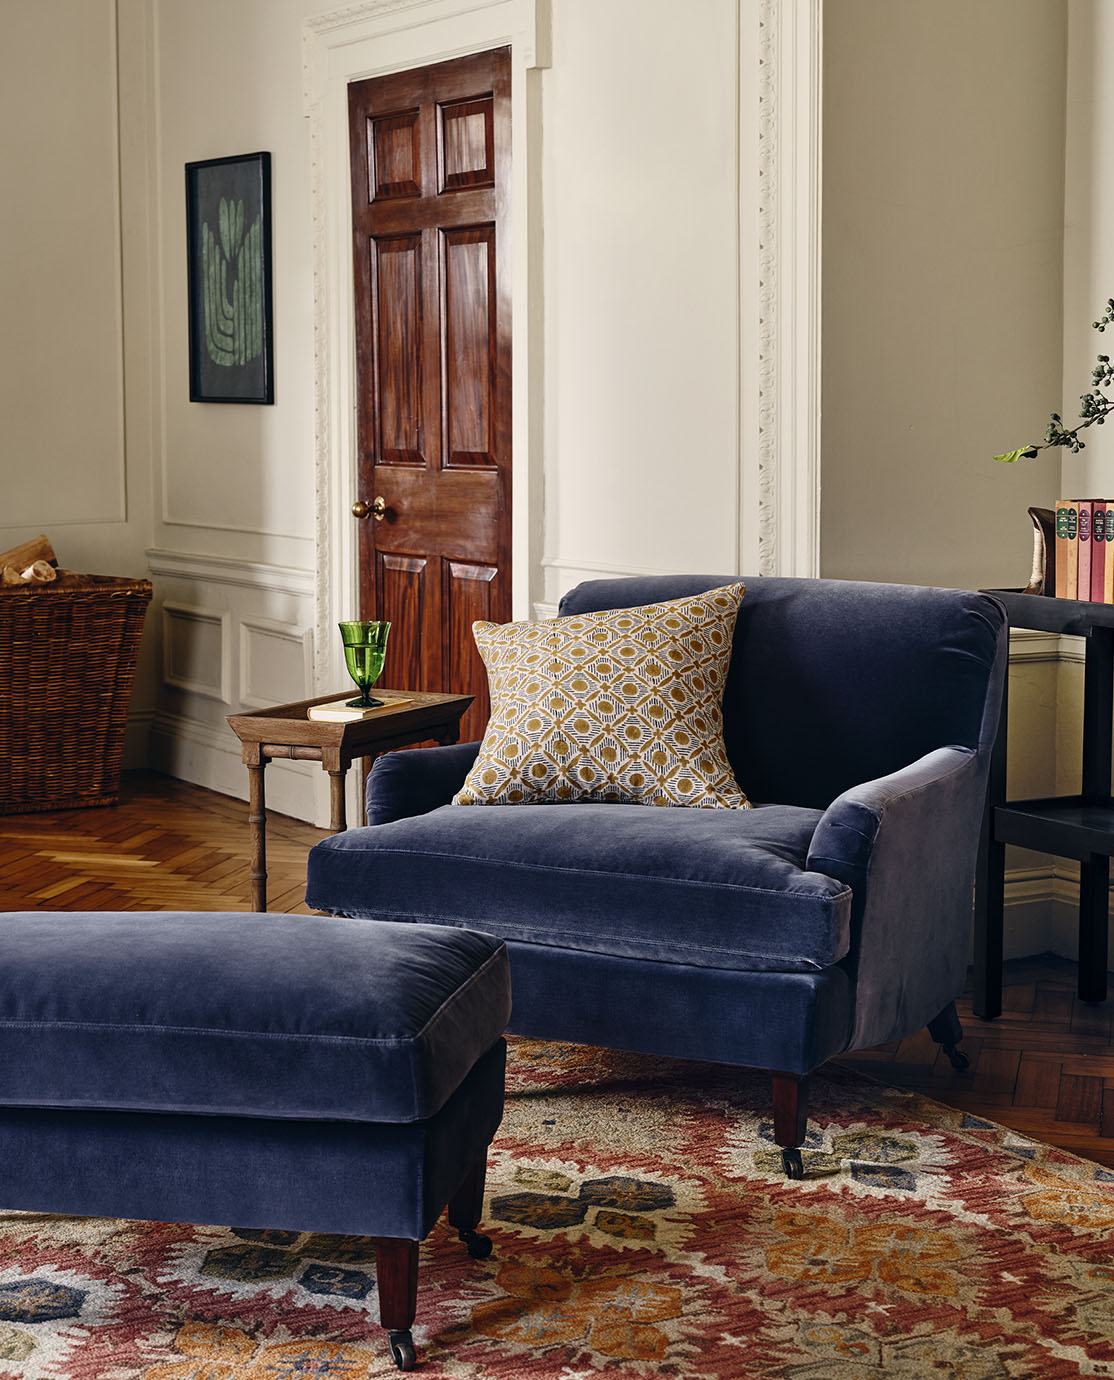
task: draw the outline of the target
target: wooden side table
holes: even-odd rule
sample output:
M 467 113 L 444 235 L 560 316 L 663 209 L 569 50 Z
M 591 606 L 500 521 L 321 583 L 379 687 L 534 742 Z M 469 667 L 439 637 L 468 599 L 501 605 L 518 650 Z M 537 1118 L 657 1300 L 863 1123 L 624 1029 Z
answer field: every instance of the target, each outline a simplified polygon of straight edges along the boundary
M 345 780 L 348 768 L 354 759 L 373 759 L 382 753 L 430 741 L 445 745 L 459 741 L 460 720 L 472 703 L 472 696 L 421 692 L 376 691 L 376 697 L 387 701 L 382 709 L 365 719 L 347 723 L 327 723 L 308 718 L 308 707 L 352 696 L 352 690 L 228 717 L 228 722 L 240 740 L 249 778 L 249 822 L 252 833 L 252 909 L 266 911 L 266 826 L 264 773 L 268 761 L 278 759 L 319 761 L 330 777 L 331 829 L 336 833 L 346 829 Z
M 1004 912 L 1005 848 L 1007 844 L 1078 860 L 1080 867 L 1078 995 L 1082 1001 L 1097 1002 L 1106 999 L 1110 857 L 1114 852 L 1114 806 L 1111 765 L 1114 730 L 1114 605 L 1031 595 L 1012 590 L 991 589 L 983 591 L 1002 601 L 1011 626 L 1085 637 L 1082 789 L 1079 795 L 1010 801 L 1006 783 L 1007 697 L 1003 705 L 990 771 L 988 801 L 981 842 L 975 902 L 974 1012 L 983 1019 L 992 1019 L 1001 1014 Z

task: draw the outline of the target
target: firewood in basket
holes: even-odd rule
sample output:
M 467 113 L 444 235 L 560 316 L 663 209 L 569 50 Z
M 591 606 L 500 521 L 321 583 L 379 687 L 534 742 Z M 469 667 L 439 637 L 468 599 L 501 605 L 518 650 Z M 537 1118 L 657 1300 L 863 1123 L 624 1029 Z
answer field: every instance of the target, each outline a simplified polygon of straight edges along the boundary
M 58 576 L 58 571 L 44 560 L 37 560 L 21 571 L 10 565 L 5 565 L 2 576 L 3 584 L 8 585 L 43 584 L 55 581 Z
M 35 562 L 42 561 L 57 569 L 58 561 L 51 543 L 46 536 L 40 535 L 6 551 L 0 552 L 0 568 L 12 567 L 18 572 L 22 572 Z

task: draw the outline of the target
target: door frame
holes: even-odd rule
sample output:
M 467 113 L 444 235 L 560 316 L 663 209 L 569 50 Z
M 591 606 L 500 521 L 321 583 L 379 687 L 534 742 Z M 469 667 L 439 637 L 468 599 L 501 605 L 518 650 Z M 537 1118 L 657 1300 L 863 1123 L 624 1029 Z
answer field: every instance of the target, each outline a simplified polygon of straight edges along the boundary
M 541 400 L 542 362 L 542 245 L 540 191 L 540 105 L 536 70 L 549 65 L 549 0 L 365 0 L 307 19 L 302 29 L 304 113 L 309 125 L 313 243 L 315 562 L 314 693 L 329 693 L 347 679 L 335 623 L 358 606 L 358 541 L 350 506 L 356 498 L 356 402 L 355 317 L 347 88 L 349 83 L 504 46 L 511 47 L 512 165 L 510 231 L 512 295 L 512 613 L 515 618 L 530 617 L 540 578 L 542 549 Z

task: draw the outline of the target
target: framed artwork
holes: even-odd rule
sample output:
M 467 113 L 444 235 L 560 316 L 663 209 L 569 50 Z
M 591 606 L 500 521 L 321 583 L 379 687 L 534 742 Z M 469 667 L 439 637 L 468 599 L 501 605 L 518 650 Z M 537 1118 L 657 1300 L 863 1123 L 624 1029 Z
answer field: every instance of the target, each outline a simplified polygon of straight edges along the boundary
M 187 263 L 189 307 L 189 397 L 195 402 L 272 404 L 274 400 L 272 324 L 272 265 L 269 152 L 186 163 Z

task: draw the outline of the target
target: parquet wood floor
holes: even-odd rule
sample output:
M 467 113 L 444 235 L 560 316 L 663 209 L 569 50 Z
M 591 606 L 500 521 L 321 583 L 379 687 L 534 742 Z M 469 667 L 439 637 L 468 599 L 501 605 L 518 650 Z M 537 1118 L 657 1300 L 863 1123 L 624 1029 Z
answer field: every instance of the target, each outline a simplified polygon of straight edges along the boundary
M 118 806 L 96 809 L 0 817 L 0 909 L 197 910 L 246 910 L 249 905 L 250 846 L 246 803 L 154 773 L 125 773 Z M 309 847 L 327 833 L 287 817 L 268 811 L 267 848 L 269 910 L 310 913 L 304 903 L 305 861 Z
M 108 809 L 0 817 L 0 909 L 248 909 L 249 842 L 246 804 L 154 773 L 127 774 L 120 805 Z M 846 1063 L 886 1083 L 912 1089 L 1114 1167 L 1114 1000 L 1094 1007 L 1075 998 L 1075 964 L 1051 955 L 1008 963 L 1003 1017 L 984 1024 L 961 1002 L 970 1070 L 956 1073 L 924 1031 L 897 1044 L 847 1057 Z M 324 833 L 285 816 L 268 813 L 269 896 L 272 910 L 308 913 L 304 900 L 305 853 Z
M 918 1090 L 942 1102 L 1005 1124 L 1032 1138 L 1060 1146 L 1114 1168 L 1114 1044 L 1112 1040 L 1113 997 L 1103 1004 L 1081 1003 L 1075 994 L 1077 964 L 1050 954 L 1007 962 L 1002 1017 L 987 1023 L 973 1016 L 967 996 L 957 1004 L 965 1032 L 963 1048 L 972 1063 L 967 1071 L 956 1072 L 925 1031 L 889 1046 L 848 1056 L 844 1062 L 888 1084 Z

